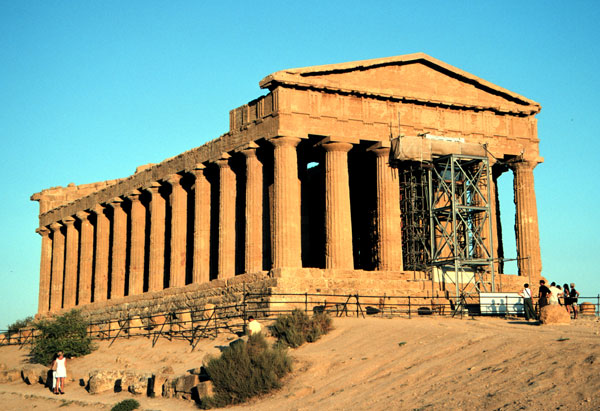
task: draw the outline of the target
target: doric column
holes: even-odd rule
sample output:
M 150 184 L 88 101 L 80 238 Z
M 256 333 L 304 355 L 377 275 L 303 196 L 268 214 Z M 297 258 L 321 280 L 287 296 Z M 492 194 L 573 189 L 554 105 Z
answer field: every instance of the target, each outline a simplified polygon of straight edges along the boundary
M 126 248 L 127 244 L 127 217 L 125 212 L 122 207 L 123 200 L 118 196 L 109 203 L 113 210 L 112 250 L 111 271 L 111 281 L 110 298 L 112 299 L 124 297 L 125 293 Z
M 103 205 L 97 204 L 92 210 L 96 215 L 95 240 L 95 249 L 94 282 L 94 302 L 103 301 L 107 300 L 108 288 L 108 270 L 109 244 L 110 224 L 105 212 Z
M 40 276 L 38 302 L 38 313 L 42 314 L 48 312 L 50 308 L 50 287 L 52 256 L 52 241 L 49 236 L 50 231 L 45 227 L 41 227 L 35 230 L 42 238 L 40 266 Z
M 76 304 L 77 282 L 78 259 L 79 233 L 74 225 L 75 219 L 67 216 L 63 221 L 66 227 L 66 243 L 65 274 L 64 285 L 63 308 L 73 308 Z
M 352 230 L 347 153 L 352 148 L 352 144 L 340 142 L 329 142 L 322 145 L 325 151 L 325 268 L 344 269 L 354 269 L 352 242 Z
M 76 217 L 80 220 L 81 224 L 80 238 L 79 261 L 78 299 L 77 304 L 80 305 L 91 303 L 92 272 L 93 268 L 93 228 L 88 218 L 89 217 L 89 213 L 85 211 L 76 212 Z
M 145 235 L 146 215 L 144 206 L 140 200 L 141 191 L 135 190 L 127 196 L 131 203 L 130 220 L 131 218 L 131 227 L 129 271 L 129 295 L 143 294 L 144 266 Z
M 65 239 L 65 238 L 61 230 L 62 225 L 58 221 L 49 226 L 53 234 L 52 243 L 52 259 L 51 280 L 50 303 L 50 311 L 59 311 L 62 307 L 62 302 L 64 271 Z
M 274 145 L 274 173 L 272 213 L 273 217 L 271 238 L 272 242 L 272 256 L 273 268 L 288 267 L 301 267 L 301 225 L 300 202 L 300 184 L 298 178 L 298 162 L 296 148 L 301 139 L 290 137 L 279 137 L 269 140 Z
M 493 249 L 494 247 L 493 254 L 495 260 L 494 267 L 495 272 L 500 273 L 504 273 L 504 261 L 503 263 L 504 253 L 502 239 L 502 228 L 500 214 L 498 187 L 498 177 L 506 170 L 504 166 L 496 165 L 496 160 L 491 157 L 489 161 L 490 173 L 489 183 L 490 195 L 490 205 Z
M 246 158 L 246 187 L 245 210 L 245 272 L 250 273 L 257 272 L 262 270 L 262 254 L 263 250 L 262 246 L 263 226 L 262 220 L 263 200 L 263 174 L 262 165 L 256 155 L 256 150 L 259 146 L 252 142 L 249 148 L 242 151 Z
M 204 173 L 205 167 L 201 164 L 197 164 L 195 168 L 192 172 L 195 176 L 194 191 L 195 210 L 194 215 L 193 265 L 193 283 L 202 283 L 210 281 L 210 209 L 211 201 L 210 184 L 206 178 Z
M 164 278 L 164 265 L 165 243 L 165 200 L 159 192 L 160 183 L 154 181 L 147 190 L 151 193 L 150 212 L 150 241 L 149 264 L 149 282 L 148 287 L 149 291 L 163 290 Z
M 166 181 L 171 185 L 172 189 L 170 197 L 171 215 L 170 263 L 170 276 L 169 287 L 181 287 L 185 286 L 186 272 L 186 250 L 187 216 L 187 204 L 186 193 L 181 185 L 181 181 L 182 176 L 178 174 L 170 174 Z
M 224 153 L 222 157 L 216 162 L 219 167 L 219 232 L 218 255 L 218 278 L 223 279 L 235 276 L 235 217 L 236 195 L 236 177 L 228 162 L 229 155 Z
M 514 173 L 514 198 L 516 209 L 515 227 L 519 275 L 524 276 L 530 275 L 533 279 L 541 276 L 542 267 L 539 243 L 539 235 L 537 211 L 536 199 L 534 187 L 534 181 L 533 170 L 537 163 L 530 161 L 519 161 L 510 165 Z
M 400 209 L 398 171 L 390 167 L 388 163 L 390 147 L 379 147 L 372 150 L 375 154 L 376 158 L 376 186 L 377 218 L 376 222 L 377 226 L 377 258 L 379 270 L 403 270 L 402 247 L 401 216 Z

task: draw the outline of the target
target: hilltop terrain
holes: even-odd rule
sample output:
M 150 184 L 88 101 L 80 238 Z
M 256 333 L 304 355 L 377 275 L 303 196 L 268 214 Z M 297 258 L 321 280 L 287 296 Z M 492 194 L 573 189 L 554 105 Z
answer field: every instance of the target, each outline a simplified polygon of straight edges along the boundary
M 335 318 L 333 331 L 317 342 L 291 351 L 295 361 L 294 371 L 279 391 L 228 410 L 390 410 L 492 409 L 505 410 L 529 409 L 534 410 L 581 410 L 600 409 L 600 323 L 595 319 L 581 319 L 566 325 L 551 325 L 539 326 L 519 320 L 509 320 L 496 318 L 458 319 L 422 317 L 413 319 L 349 318 Z M 120 369 L 155 371 L 170 364 L 176 374 L 200 366 L 206 354 L 216 354 L 235 337 L 230 334 L 221 334 L 216 340 L 202 340 L 192 353 L 188 342 L 160 340 L 153 349 L 150 339 L 140 338 L 99 343 L 99 349 L 88 357 L 70 360 L 70 373 L 84 376 L 91 369 Z M 54 396 L 40 385 L 29 386 L 21 382 L 0 384 L 0 401 L 5 409 L 109 410 L 115 403 L 134 396 L 125 392 L 93 396 L 72 382 L 63 396 Z M 193 403 L 176 399 L 137 397 L 144 410 L 184 411 L 197 409 Z M 0 347 L 0 362 L 10 367 L 17 367 L 27 361 L 27 351 L 12 347 Z

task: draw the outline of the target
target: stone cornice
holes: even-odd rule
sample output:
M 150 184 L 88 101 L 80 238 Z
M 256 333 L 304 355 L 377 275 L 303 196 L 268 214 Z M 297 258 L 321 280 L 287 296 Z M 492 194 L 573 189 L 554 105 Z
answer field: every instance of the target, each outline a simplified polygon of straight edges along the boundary
M 423 53 L 415 53 L 406 55 L 345 63 L 316 66 L 278 71 L 269 75 L 259 82 L 260 87 L 273 90 L 279 85 L 283 86 L 318 90 L 335 93 L 349 94 L 375 98 L 436 105 L 460 109 L 491 110 L 499 113 L 523 115 L 533 115 L 539 113 L 542 105 L 532 100 L 480 78 L 476 76 Z M 364 70 L 385 66 L 406 64 L 418 62 L 422 63 L 454 77 L 465 83 L 472 85 L 493 94 L 499 95 L 524 107 L 516 110 L 498 106 L 484 107 L 453 102 L 419 97 L 408 94 L 398 95 L 358 87 L 344 88 L 313 76 Z
M 47 226 L 66 217 L 75 215 L 78 211 L 91 210 L 98 204 L 106 204 L 116 197 L 125 196 L 134 190 L 148 186 L 154 181 L 165 181 L 170 174 L 195 170 L 197 164 L 216 160 L 221 157 L 223 152 L 231 151 L 243 144 L 248 143 L 243 133 L 227 133 L 198 147 L 168 159 L 145 170 L 125 178 L 114 184 L 103 189 L 49 211 L 40 215 L 40 227 Z

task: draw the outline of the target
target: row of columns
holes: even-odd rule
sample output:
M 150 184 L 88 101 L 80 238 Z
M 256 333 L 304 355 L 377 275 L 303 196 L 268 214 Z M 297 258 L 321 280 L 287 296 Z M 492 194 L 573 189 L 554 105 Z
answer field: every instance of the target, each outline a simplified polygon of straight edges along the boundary
M 160 192 L 161 182 L 155 181 L 124 196 L 131 204 L 129 215 L 131 229 L 129 243 L 127 234 L 128 216 L 122 206 L 124 198 L 118 197 L 106 204 L 100 205 L 37 230 L 42 236 L 39 312 L 58 310 L 92 302 L 92 274 L 94 301 L 104 301 L 110 292 L 111 299 L 125 296 L 127 271 L 129 275 L 128 295 L 143 293 L 145 254 L 148 254 L 148 292 L 162 290 L 165 268 L 165 237 L 167 202 Z M 210 282 L 211 186 L 205 175 L 205 165 L 199 164 L 190 172 L 194 177 L 193 187 L 195 211 L 193 217 L 188 216 L 186 191 L 181 185 L 182 175 L 171 174 L 163 181 L 171 186 L 169 201 L 171 213 L 169 256 L 169 288 L 186 286 L 186 264 L 192 264 L 192 283 Z M 301 139 L 283 136 L 269 140 L 273 147 L 273 191 L 271 209 L 271 268 L 301 267 L 301 217 L 297 146 Z M 349 143 L 328 139 L 319 144 L 325 152 L 325 269 L 354 269 L 348 164 L 348 152 L 354 147 Z M 399 186 L 397 178 L 388 165 L 389 148 L 377 143 L 371 150 L 376 158 L 377 261 L 379 270 L 402 270 L 401 225 Z M 263 269 L 263 166 L 256 155 L 257 144 L 251 143 L 241 152 L 245 155 L 246 180 L 244 272 L 256 272 Z M 216 162 L 219 172 L 219 194 L 217 264 L 217 278 L 225 279 L 235 275 L 236 247 L 236 175 L 229 165 L 230 154 L 224 153 Z M 538 232 L 532 169 L 527 163 L 518 163 L 515 167 L 515 199 L 517 206 L 517 247 L 520 255 L 532 255 L 532 271 L 541 270 L 538 237 L 526 233 Z M 187 261 L 187 218 L 193 218 L 193 247 L 191 261 Z M 149 210 L 150 228 L 146 227 L 146 209 L 140 200 L 143 189 L 150 194 Z M 112 226 L 104 211 L 108 206 L 112 209 Z M 146 232 L 149 228 L 149 250 L 145 250 Z M 93 212 L 96 221 L 94 227 L 88 218 Z M 80 220 L 80 230 L 75 227 L 75 219 Z M 529 269 L 519 265 L 521 274 Z

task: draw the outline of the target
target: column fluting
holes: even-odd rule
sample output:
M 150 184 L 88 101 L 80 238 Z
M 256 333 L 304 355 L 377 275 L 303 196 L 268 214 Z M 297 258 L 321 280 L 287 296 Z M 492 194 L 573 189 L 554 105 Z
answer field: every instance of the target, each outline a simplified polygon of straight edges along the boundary
M 146 218 L 146 210 L 140 199 L 141 191 L 135 190 L 127 196 L 131 203 L 130 219 L 131 223 L 130 251 L 129 268 L 129 295 L 138 295 L 143 293 L 144 273 L 145 234 Z
M 272 207 L 272 232 L 271 236 L 272 246 L 272 256 L 273 268 L 290 267 L 302 267 L 301 254 L 301 225 L 300 202 L 300 183 L 298 177 L 298 159 L 296 147 L 300 143 L 300 138 L 286 137 L 278 137 L 268 141 L 274 146 L 274 158 L 273 173 L 274 177 Z
M 96 215 L 95 238 L 95 250 L 94 273 L 94 284 L 93 288 L 94 292 L 93 300 L 96 302 L 107 300 L 108 292 L 108 276 L 109 246 L 110 223 L 108 218 L 105 213 L 105 209 L 102 205 L 98 204 L 92 210 Z
M 79 234 L 74 224 L 76 220 L 72 217 L 68 217 L 63 220 L 63 222 L 66 227 L 66 244 L 65 263 L 64 292 L 63 299 L 63 308 L 71 308 L 76 305 L 77 285 Z
M 235 276 L 235 218 L 236 214 L 235 210 L 236 202 L 236 177 L 228 162 L 229 155 L 226 155 L 216 162 L 219 167 L 219 233 L 218 256 L 218 279 L 225 279 Z
M 166 181 L 170 184 L 172 188 L 170 196 L 171 216 L 170 262 L 170 276 L 169 287 L 181 287 L 185 286 L 186 274 L 186 246 L 187 224 L 187 202 L 185 189 L 181 185 L 181 180 L 182 176 L 178 174 L 170 174 Z
M 514 173 L 514 198 L 516 210 L 515 227 L 519 275 L 537 278 L 541 277 L 542 264 L 539 243 L 539 234 L 537 210 L 534 182 L 533 170 L 537 163 L 530 161 L 519 161 L 510 165 Z
M 322 145 L 325 151 L 325 266 L 329 269 L 354 269 L 352 242 L 352 229 L 347 153 L 352 147 L 352 143 L 330 142 Z
M 78 293 L 77 305 L 87 304 L 91 302 L 92 280 L 94 244 L 93 237 L 93 227 L 89 220 L 89 212 L 84 211 L 76 212 L 76 216 L 80 221 L 80 238 L 79 261 L 79 270 Z
M 263 224 L 262 220 L 263 200 L 263 176 L 262 163 L 258 160 L 255 149 L 259 146 L 254 146 L 242 151 L 246 158 L 246 187 L 245 210 L 245 273 L 254 273 L 262 270 L 263 236 Z
M 398 172 L 389 166 L 389 147 L 381 147 L 373 151 L 376 157 L 376 174 L 377 182 L 376 186 L 377 222 L 377 258 L 379 270 L 403 270 L 402 243 L 402 228 L 400 206 Z
M 159 191 L 161 186 L 159 182 L 154 182 L 146 189 L 151 193 L 150 212 L 150 241 L 149 264 L 149 279 L 148 290 L 153 291 L 162 290 L 164 283 L 164 267 L 165 245 L 165 218 L 166 208 L 165 200 Z
M 52 260 L 51 279 L 50 302 L 50 311 L 54 312 L 62 309 L 63 295 L 64 265 L 65 247 L 65 237 L 61 230 L 62 224 L 56 222 L 50 225 L 50 229 L 52 230 Z
M 210 281 L 210 227 L 211 199 L 210 184 L 205 175 L 205 166 L 198 163 L 192 172 L 195 176 L 194 191 L 194 228 L 193 251 L 193 283 L 197 284 Z
M 110 299 L 124 298 L 126 286 L 125 281 L 126 259 L 127 235 L 127 217 L 125 212 L 122 207 L 123 200 L 118 196 L 109 203 L 113 210 L 112 250 L 111 279 Z
M 39 295 L 38 296 L 38 313 L 42 314 L 48 312 L 50 308 L 50 285 L 52 262 L 52 240 L 49 235 L 51 231 L 45 227 L 41 227 L 35 230 L 42 238 L 40 268 Z

